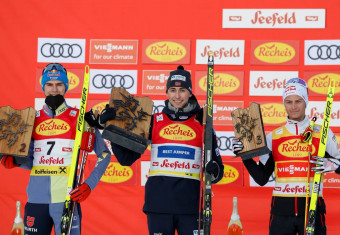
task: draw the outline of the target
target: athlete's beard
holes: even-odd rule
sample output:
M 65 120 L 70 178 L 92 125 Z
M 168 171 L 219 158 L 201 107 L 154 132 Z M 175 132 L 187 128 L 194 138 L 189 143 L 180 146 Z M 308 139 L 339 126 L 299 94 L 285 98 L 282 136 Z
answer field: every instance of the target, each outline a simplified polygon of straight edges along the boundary
M 58 94 L 58 95 L 53 96 L 53 95 L 46 96 L 45 102 L 54 113 L 55 111 L 60 105 L 64 103 L 65 100 L 63 96 Z

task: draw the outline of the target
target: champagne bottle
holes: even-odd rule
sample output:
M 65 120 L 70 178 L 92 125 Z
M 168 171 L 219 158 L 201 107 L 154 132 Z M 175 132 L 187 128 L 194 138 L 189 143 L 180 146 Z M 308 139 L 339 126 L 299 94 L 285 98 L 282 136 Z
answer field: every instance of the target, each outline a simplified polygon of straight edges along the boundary
M 24 235 L 24 227 L 23 220 L 21 216 L 21 203 L 22 202 L 18 201 L 16 203 L 16 215 L 11 232 L 11 235 Z
M 238 215 L 237 202 L 237 197 L 233 197 L 233 209 L 230 221 L 229 220 L 228 231 L 228 235 L 243 235 L 243 228 L 241 223 L 239 213 Z

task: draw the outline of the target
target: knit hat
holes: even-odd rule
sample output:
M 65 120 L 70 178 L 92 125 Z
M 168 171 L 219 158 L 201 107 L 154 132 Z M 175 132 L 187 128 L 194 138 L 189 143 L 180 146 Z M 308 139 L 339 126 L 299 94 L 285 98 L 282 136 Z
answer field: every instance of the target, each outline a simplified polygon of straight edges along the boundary
M 166 89 L 166 93 L 170 87 L 181 87 L 186 88 L 192 95 L 192 88 L 191 75 L 189 71 L 184 70 L 184 67 L 181 65 L 179 65 L 176 70 L 170 72 L 170 75 L 167 81 Z
M 53 63 L 49 64 L 43 69 L 42 74 L 42 78 L 41 82 L 43 92 L 44 91 L 44 87 L 47 81 L 60 81 L 64 83 L 65 87 L 65 93 L 68 89 L 69 85 L 69 81 L 67 76 L 67 72 L 66 70 L 61 64 L 57 63 Z
M 308 88 L 307 84 L 303 79 L 299 78 L 293 78 L 289 80 L 288 80 L 285 86 L 283 93 L 283 103 L 286 98 L 287 97 L 291 95 L 297 95 L 301 97 L 305 102 L 307 108 L 308 102 Z

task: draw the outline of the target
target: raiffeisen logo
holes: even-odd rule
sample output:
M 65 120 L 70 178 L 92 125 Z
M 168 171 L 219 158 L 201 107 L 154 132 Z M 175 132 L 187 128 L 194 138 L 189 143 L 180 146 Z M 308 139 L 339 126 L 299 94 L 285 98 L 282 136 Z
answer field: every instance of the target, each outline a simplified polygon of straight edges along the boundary
M 315 153 L 315 149 L 316 150 L 314 145 L 312 145 L 312 150 L 310 151 L 310 146 L 306 143 L 302 143 L 301 144 L 300 139 L 290 139 L 280 144 L 278 148 L 279 153 L 287 157 L 296 158 L 300 158 L 307 157 L 309 153 L 309 151 L 312 155 Z
M 214 94 L 227 94 L 232 92 L 236 90 L 240 87 L 240 81 L 234 76 L 229 74 L 223 73 L 215 73 L 214 76 Z M 207 76 L 203 76 L 199 81 L 199 86 L 202 90 L 206 91 L 207 87 Z
M 321 73 L 323 74 L 319 74 L 315 75 L 308 80 L 307 82 L 309 89 L 316 93 L 321 94 L 327 94 L 328 88 L 331 80 L 332 78 L 335 82 L 335 94 L 338 93 L 340 93 L 340 88 L 339 90 L 340 84 L 340 74 L 332 73 Z
M 54 135 L 60 135 L 66 133 L 70 130 L 70 127 L 68 123 L 62 120 L 58 119 L 49 119 L 44 121 L 37 126 L 35 130 L 37 134 L 45 136 Z
M 180 60 L 185 57 L 186 53 L 187 53 L 185 47 L 182 45 L 178 43 L 169 41 L 162 41 L 151 44 L 145 49 L 146 56 L 155 61 L 162 62 L 174 62 Z
M 283 104 L 275 103 L 267 103 L 265 104 L 261 104 L 261 111 L 264 125 L 265 124 L 278 124 L 285 123 L 287 114 L 286 112 Z
M 254 53 L 255 57 L 259 60 L 267 63 L 271 63 L 275 64 L 284 63 L 293 59 L 296 53 L 294 48 L 291 46 L 285 43 L 279 42 L 267 42 L 256 47 L 254 51 Z
M 187 126 L 182 124 L 171 124 L 161 129 L 159 133 L 161 137 L 170 140 L 182 140 L 186 141 L 187 140 L 191 140 L 195 138 L 196 136 L 196 132 L 195 134 L 194 130 Z
M 110 183 L 121 183 L 130 180 L 133 175 L 133 171 L 130 167 L 126 166 L 122 166 L 117 162 L 110 162 L 105 172 L 101 178 L 100 180 L 103 182 Z
M 71 72 L 68 71 L 67 74 L 67 76 L 69 80 L 69 86 L 68 91 L 75 89 L 79 85 L 80 81 L 79 77 L 75 74 Z M 40 76 L 39 80 L 40 86 L 41 84 L 42 76 Z
M 224 164 L 224 173 L 223 178 L 216 184 L 229 184 L 234 182 L 238 179 L 240 174 L 239 174 L 238 170 L 234 167 L 229 165 Z

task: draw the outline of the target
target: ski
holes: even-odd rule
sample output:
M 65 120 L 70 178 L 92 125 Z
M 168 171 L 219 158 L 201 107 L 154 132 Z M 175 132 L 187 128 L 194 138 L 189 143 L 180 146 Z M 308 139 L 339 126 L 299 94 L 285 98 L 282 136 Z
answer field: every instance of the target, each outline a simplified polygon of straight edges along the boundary
M 71 163 L 66 195 L 65 200 L 63 212 L 61 220 L 61 235 L 65 235 L 69 234 L 72 226 L 73 215 L 75 208 L 75 204 L 71 202 L 69 193 L 75 188 L 76 177 L 77 171 L 80 152 L 81 147 L 85 121 L 84 117 L 85 115 L 88 96 L 89 84 L 90 77 L 89 72 L 89 67 L 87 64 L 85 67 L 83 87 L 82 91 L 81 100 L 77 122 L 76 129 L 76 133 Z
M 320 133 L 321 134 L 320 139 L 318 152 L 317 156 L 324 157 L 325 155 L 326 146 L 327 142 L 328 134 L 330 119 L 332 108 L 335 89 L 335 84 L 334 80 L 330 80 L 329 88 L 328 88 L 326 104 L 324 115 L 323 122 Z M 321 184 L 323 180 L 323 174 L 319 174 L 315 173 L 314 176 L 312 193 L 309 208 L 306 230 L 305 235 L 314 235 L 317 204 L 317 201 Z
M 210 235 L 210 231 L 212 219 L 211 193 L 212 176 L 206 172 L 205 167 L 207 163 L 211 160 L 212 156 L 213 146 L 212 148 L 213 128 L 213 99 L 214 77 L 214 59 L 211 53 L 208 57 L 207 87 L 207 104 L 205 108 L 205 112 L 203 114 L 204 138 L 203 147 L 202 167 L 201 178 L 200 200 L 199 225 L 199 229 L 198 231 L 201 235 L 201 222 L 202 222 L 203 235 Z M 203 205 L 203 212 L 202 209 L 202 203 Z

